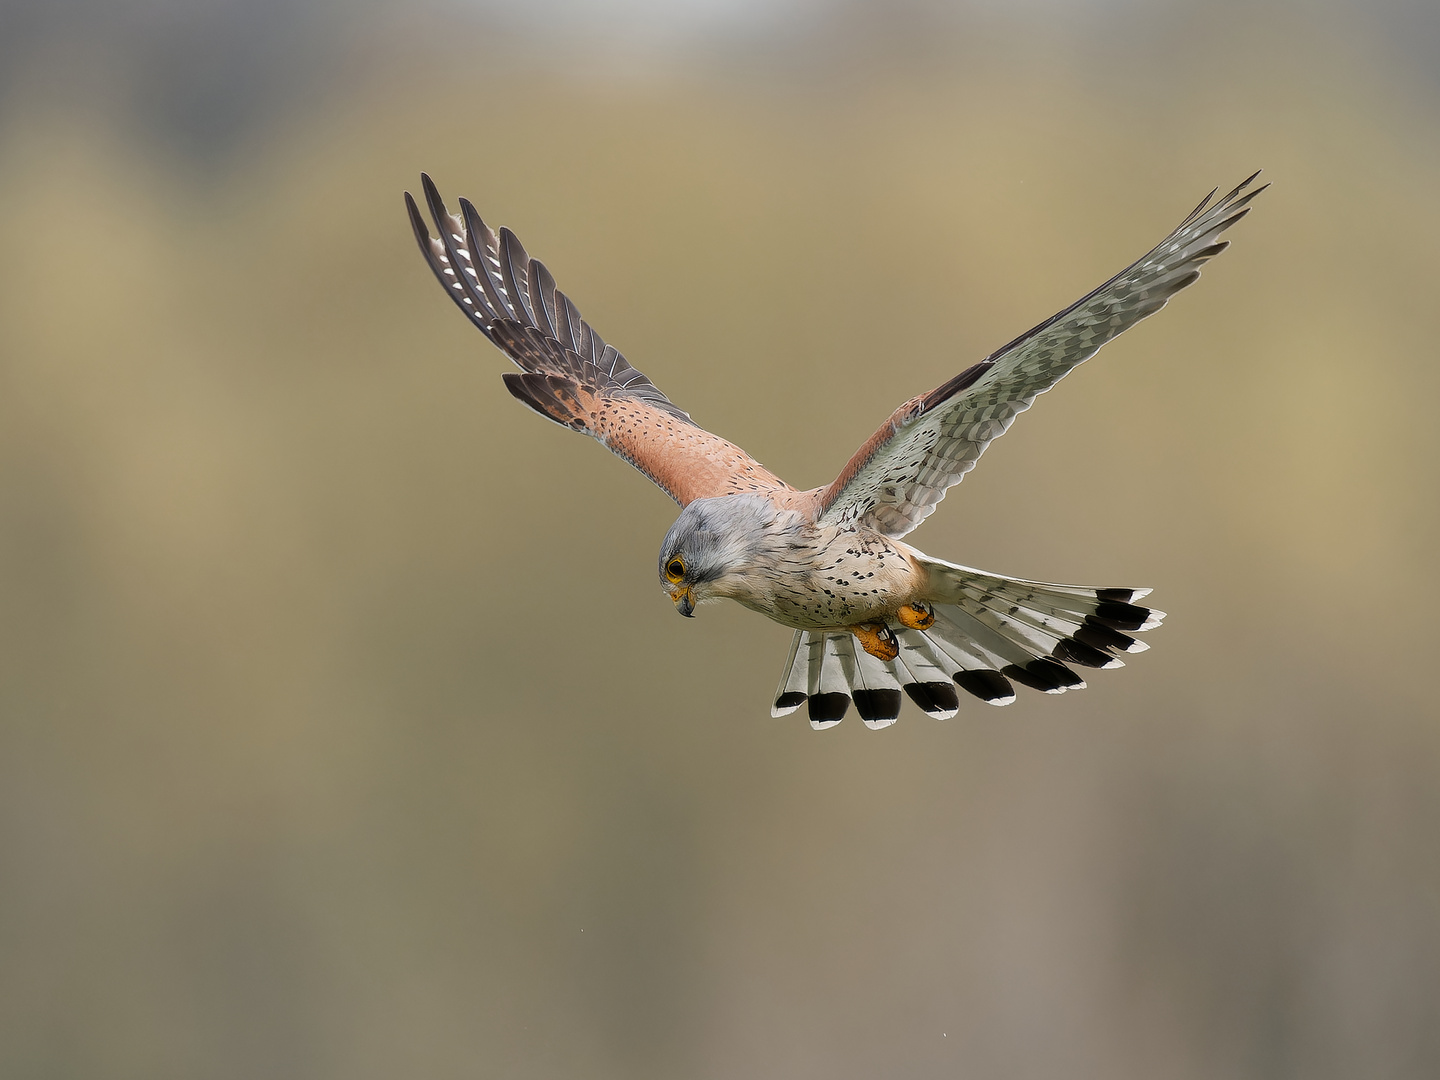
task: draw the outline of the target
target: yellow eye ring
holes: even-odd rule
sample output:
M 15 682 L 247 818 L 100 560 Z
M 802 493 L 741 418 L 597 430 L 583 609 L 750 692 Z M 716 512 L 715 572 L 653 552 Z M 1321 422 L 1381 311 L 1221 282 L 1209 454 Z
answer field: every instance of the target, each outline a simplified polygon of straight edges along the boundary
M 667 564 L 665 568 L 665 574 L 668 580 L 672 583 L 677 583 L 681 581 L 685 574 L 685 565 L 682 559 L 678 556 L 671 559 Z

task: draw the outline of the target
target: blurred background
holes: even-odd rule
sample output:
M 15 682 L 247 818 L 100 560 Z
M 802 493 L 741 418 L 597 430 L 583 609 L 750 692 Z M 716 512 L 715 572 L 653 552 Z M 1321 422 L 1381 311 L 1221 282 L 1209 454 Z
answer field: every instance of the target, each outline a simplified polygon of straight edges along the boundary
M 1440 231 L 1440 8 L 1410 1 L 1034 0 L 959 3 L 384 0 L 0 0 L 0 1075 L 21 1078 L 721 1077 L 1416 1078 L 1440 1075 L 1440 743 L 1430 637 L 1440 595 L 1440 379 L 1433 325 Z M 399 198 L 423 170 L 523 237 L 599 330 L 696 417 L 801 487 L 825 482 L 888 413 L 1085 292 L 1154 244 L 1208 191 L 1263 167 L 1274 184 L 1200 283 L 1037 403 L 913 539 L 935 555 L 1039 580 L 1150 586 L 1171 617 L 1147 654 L 1059 699 L 1028 692 L 1004 712 L 970 701 L 945 724 L 910 709 L 883 733 L 767 715 L 790 633 L 732 605 L 682 623 L 655 584 L 655 552 L 676 508 L 617 460 L 518 407 L 498 380 L 507 364 L 447 303 L 416 252 Z

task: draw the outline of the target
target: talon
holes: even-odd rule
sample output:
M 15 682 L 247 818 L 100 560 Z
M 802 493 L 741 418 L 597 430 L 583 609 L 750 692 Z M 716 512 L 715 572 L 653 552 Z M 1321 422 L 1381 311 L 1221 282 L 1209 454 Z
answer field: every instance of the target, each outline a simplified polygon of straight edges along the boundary
M 892 632 L 882 623 L 868 623 L 854 626 L 850 628 L 866 652 L 880 660 L 888 662 L 898 657 L 899 646 Z
M 935 614 L 928 604 L 920 602 L 901 606 L 896 613 L 900 622 L 910 629 L 923 630 L 930 628 L 935 623 Z

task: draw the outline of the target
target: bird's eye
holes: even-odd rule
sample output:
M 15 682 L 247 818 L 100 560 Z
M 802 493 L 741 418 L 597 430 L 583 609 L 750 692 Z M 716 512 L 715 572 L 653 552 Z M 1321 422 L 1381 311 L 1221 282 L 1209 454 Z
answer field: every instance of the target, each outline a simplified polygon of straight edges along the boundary
M 678 582 L 685 576 L 685 566 L 683 560 L 677 557 L 669 561 L 665 569 L 666 576 L 672 582 Z

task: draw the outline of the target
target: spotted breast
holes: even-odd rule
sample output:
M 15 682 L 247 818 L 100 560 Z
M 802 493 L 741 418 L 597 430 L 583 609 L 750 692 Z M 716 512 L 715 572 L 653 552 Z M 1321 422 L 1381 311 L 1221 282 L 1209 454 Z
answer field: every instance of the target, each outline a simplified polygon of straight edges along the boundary
M 743 574 L 737 575 L 739 587 L 731 598 L 793 629 L 831 629 L 884 620 L 893 616 L 898 608 L 924 595 L 926 575 L 909 546 L 872 530 L 825 527 L 806 522 L 799 528 L 776 535 L 779 543 L 760 547 Z

